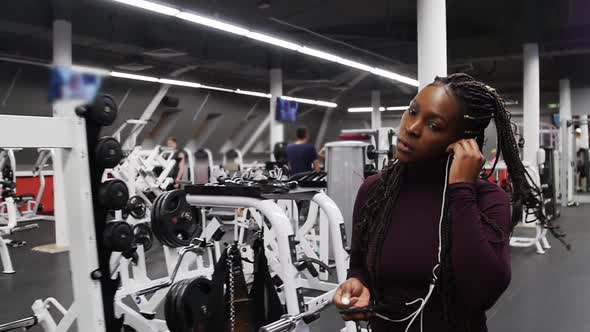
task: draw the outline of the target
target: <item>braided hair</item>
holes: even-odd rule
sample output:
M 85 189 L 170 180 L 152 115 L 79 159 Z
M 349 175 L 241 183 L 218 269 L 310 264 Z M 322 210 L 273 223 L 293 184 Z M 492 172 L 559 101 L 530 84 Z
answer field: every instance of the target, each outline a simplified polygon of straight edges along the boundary
M 481 150 L 484 144 L 485 130 L 493 118 L 497 132 L 497 156 L 491 172 L 482 177 L 486 178 L 490 176 L 502 154 L 509 173 L 512 191 L 511 195 L 512 205 L 516 208 L 524 208 L 528 215 L 532 215 L 557 238 L 563 241 L 563 236 L 544 214 L 541 190 L 535 185 L 520 158 L 519 149 L 524 142 L 517 143 L 513 129 L 514 125 L 511 121 L 511 115 L 506 109 L 503 99 L 494 89 L 466 74 L 459 73 L 444 77 L 437 77 L 431 85 L 441 86 L 458 101 L 464 121 L 464 138 L 474 138 Z M 405 168 L 404 163 L 395 160 L 385 168 L 376 184 L 369 193 L 367 203 L 361 212 L 360 222 L 355 225 L 355 232 L 362 234 L 361 242 L 367 258 L 367 267 L 371 281 L 375 285 L 378 260 L 377 250 L 381 247 L 390 220 L 391 210 L 394 206 L 400 191 Z M 436 280 L 441 297 L 444 317 L 452 331 L 471 331 L 470 323 L 460 317 L 465 313 L 464 308 L 459 308 L 455 300 L 450 250 L 451 246 L 451 226 L 449 220 L 447 207 L 444 208 L 441 232 L 441 250 L 440 277 Z M 509 240 L 502 237 L 504 233 L 498 225 L 491 223 L 482 213 L 481 220 L 501 236 L 499 243 Z M 517 218 L 512 219 L 510 233 L 518 222 Z M 378 301 L 378 295 L 374 300 Z

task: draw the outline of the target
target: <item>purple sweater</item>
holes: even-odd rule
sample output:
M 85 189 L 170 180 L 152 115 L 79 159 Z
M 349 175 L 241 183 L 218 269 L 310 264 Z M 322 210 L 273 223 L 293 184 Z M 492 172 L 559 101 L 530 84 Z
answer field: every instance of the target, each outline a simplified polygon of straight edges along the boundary
M 467 312 L 465 314 L 471 322 L 473 332 L 485 331 L 485 311 L 491 307 L 508 286 L 510 279 L 509 233 L 510 227 L 510 208 L 508 195 L 497 186 L 478 179 L 475 183 L 460 183 L 449 185 L 447 190 L 450 216 L 452 273 L 457 300 Z M 394 319 L 402 319 L 418 306 L 407 307 L 403 304 L 425 296 L 432 276 L 432 270 L 436 263 L 438 248 L 438 229 L 444 180 L 444 168 L 430 164 L 429 167 L 415 165 L 406 169 L 400 194 L 391 214 L 392 219 L 378 254 L 377 287 L 383 303 L 396 305 L 404 309 Z M 441 297 L 437 286 L 424 311 L 424 332 L 440 332 L 448 330 L 443 318 Z M 365 253 L 361 247 L 361 236 L 353 232 L 349 276 L 358 278 L 369 285 Z M 376 185 L 380 175 L 375 175 L 367 179 L 358 192 L 353 215 L 353 223 L 358 223 L 370 192 Z M 408 323 L 390 323 L 378 318 L 372 322 L 374 331 L 404 331 Z M 421 331 L 419 318 L 413 324 L 410 331 Z M 481 213 L 487 218 L 489 223 L 482 222 Z M 494 224 L 498 227 L 495 231 L 489 224 Z

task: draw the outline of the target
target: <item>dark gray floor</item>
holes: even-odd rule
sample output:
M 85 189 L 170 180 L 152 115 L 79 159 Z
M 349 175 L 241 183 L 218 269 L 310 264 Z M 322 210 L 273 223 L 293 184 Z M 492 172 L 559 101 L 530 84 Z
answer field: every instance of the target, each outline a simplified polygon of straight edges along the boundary
M 548 238 L 554 247 L 544 255 L 537 255 L 533 248 L 512 248 L 512 281 L 510 287 L 497 303 L 488 313 L 490 332 L 516 331 L 521 332 L 573 332 L 590 330 L 590 268 L 587 263 L 590 252 L 590 204 L 575 208 L 564 210 L 559 223 L 566 230 L 573 245 L 573 250 L 569 253 L 556 240 Z M 0 322 L 5 322 L 28 316 L 32 302 L 37 298 L 54 297 L 64 304 L 69 305 L 72 300 L 67 253 L 50 255 L 31 251 L 31 247 L 54 242 L 53 223 L 41 221 L 39 230 L 17 234 L 12 238 L 25 240 L 30 243 L 25 247 L 10 249 L 14 267 L 17 273 L 13 275 L 0 275 Z M 328 309 L 322 315 L 321 319 L 312 325 L 314 331 L 336 331 L 342 324 L 334 309 Z M 151 262 L 150 274 L 154 276 L 164 274 L 164 268 L 156 265 L 162 258 L 158 253 L 162 251 L 155 249 L 148 258 L 148 266 Z M 42 331 L 38 327 L 30 331 Z

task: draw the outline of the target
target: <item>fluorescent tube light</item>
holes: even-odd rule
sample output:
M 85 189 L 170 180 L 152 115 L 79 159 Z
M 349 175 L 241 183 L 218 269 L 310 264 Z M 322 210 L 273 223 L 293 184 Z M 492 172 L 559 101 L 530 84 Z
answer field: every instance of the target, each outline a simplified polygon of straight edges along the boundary
M 404 111 L 408 109 L 408 106 L 394 106 L 392 107 L 387 107 L 386 110 L 389 111 Z
M 338 62 L 343 65 L 351 67 L 369 72 L 373 71 L 373 67 L 357 62 L 350 60 L 342 58 L 340 58 Z
M 384 77 L 402 82 L 413 86 L 417 87 L 419 86 L 419 82 L 417 80 L 404 76 L 385 70 L 378 68 L 374 68 L 371 72 L 376 75 Z
M 417 87 L 420 85 L 417 80 L 386 70 L 343 58 L 337 55 L 318 50 L 289 41 L 278 38 L 273 36 L 267 35 L 228 23 L 196 14 L 182 11 L 175 8 L 169 7 L 145 0 L 113 0 L 118 2 L 171 16 L 175 16 L 180 19 L 192 22 L 228 32 L 277 46 L 295 51 L 329 61 L 334 62 L 357 69 L 373 73 L 373 74 L 404 83 Z
M 196 88 L 201 88 L 202 85 L 198 83 L 192 82 L 175 80 L 167 79 L 159 79 L 159 82 L 163 84 L 165 84 L 181 86 Z
M 218 87 L 205 85 L 201 85 L 201 88 L 213 90 L 227 92 L 236 92 L 232 89 L 230 89 Z
M 113 72 L 110 72 L 110 76 L 121 78 L 159 83 L 194 88 L 199 88 L 219 91 L 252 96 L 269 99 L 273 96 L 268 93 L 237 89 L 232 89 L 213 86 L 205 85 L 194 82 L 169 79 L 138 75 L 119 72 Z M 305 104 L 311 104 L 331 108 L 339 106 L 336 103 L 324 101 L 301 98 L 282 96 L 281 98 L 294 101 Z
M 250 32 L 246 34 L 246 37 L 253 39 L 270 44 L 281 47 L 293 50 L 297 50 L 301 48 L 302 46 L 294 43 L 277 38 L 267 35 L 256 32 L 250 31 Z
M 286 96 L 279 97 L 285 100 L 293 101 L 305 104 L 309 104 L 328 107 L 331 108 L 339 106 L 336 103 L 323 101 L 313 100 L 309 99 L 301 98 Z
M 350 113 L 369 113 L 373 111 L 373 107 L 353 107 L 346 110 Z M 395 111 L 404 110 L 404 111 L 409 107 L 407 106 L 394 106 L 390 107 L 380 107 L 379 109 L 381 112 L 386 111 Z
M 184 12 L 180 12 L 175 16 L 184 20 L 203 25 L 228 32 L 239 35 L 247 35 L 250 31 L 241 27 L 219 21 L 202 16 L 190 13 Z
M 240 94 L 254 96 L 265 98 L 271 98 L 271 94 L 259 92 L 245 90 L 237 89 L 234 92 L 238 94 Z
M 334 108 L 338 106 L 337 104 L 332 102 L 328 102 L 316 100 L 315 103 L 315 105 L 322 106 L 330 108 Z
M 166 15 L 173 16 L 177 15 L 181 11 L 177 9 L 148 1 L 142 0 L 114 0 L 114 1 L 144 9 L 159 13 Z
M 311 48 L 304 46 L 296 51 L 326 60 L 334 62 L 338 62 L 343 59 L 342 58 L 338 56 L 325 52 Z
M 92 74 L 100 76 L 106 76 L 110 75 L 110 71 L 105 69 L 99 68 L 89 67 L 76 65 L 72 65 L 71 68 L 74 71 L 80 73 L 85 73 Z
M 131 79 L 152 82 L 158 82 L 159 80 L 158 78 L 147 76 L 138 75 L 119 72 L 114 71 L 110 73 L 111 76 L 116 77 Z

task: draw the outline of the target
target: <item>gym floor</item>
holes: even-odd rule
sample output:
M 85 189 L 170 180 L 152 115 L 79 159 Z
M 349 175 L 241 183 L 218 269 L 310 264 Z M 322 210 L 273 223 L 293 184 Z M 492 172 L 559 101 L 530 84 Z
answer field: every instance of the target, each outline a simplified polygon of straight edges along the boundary
M 587 219 L 590 214 L 590 205 L 583 205 L 576 208 L 569 208 L 563 211 L 559 223 L 567 233 L 574 249 L 568 253 L 560 243 L 550 237 L 549 240 L 553 246 L 545 255 L 537 255 L 533 248 L 512 248 L 512 281 L 510 287 L 497 303 L 488 313 L 488 322 L 490 332 L 511 331 L 527 332 L 586 331 L 590 325 L 590 316 L 587 311 L 590 306 L 590 287 L 587 261 L 590 256 L 590 224 Z M 39 298 L 54 297 L 64 304 L 72 303 L 72 294 L 67 253 L 49 254 L 30 251 L 33 247 L 54 242 L 54 230 L 52 222 L 40 222 L 40 229 L 16 234 L 12 239 L 28 241 L 27 247 L 11 248 L 11 254 L 16 274 L 10 275 L 0 274 L 0 322 L 2 323 L 30 316 L 30 306 L 34 300 Z M 336 331 L 342 324 L 335 311 L 331 308 L 323 313 L 321 319 L 312 324 L 312 331 Z M 148 265 L 163 258 L 155 254 L 162 252 L 154 247 L 148 256 Z M 150 269 L 150 275 L 162 275 L 165 271 L 163 267 Z M 34 327 L 30 331 L 43 331 L 38 327 Z

